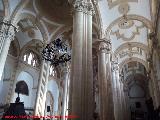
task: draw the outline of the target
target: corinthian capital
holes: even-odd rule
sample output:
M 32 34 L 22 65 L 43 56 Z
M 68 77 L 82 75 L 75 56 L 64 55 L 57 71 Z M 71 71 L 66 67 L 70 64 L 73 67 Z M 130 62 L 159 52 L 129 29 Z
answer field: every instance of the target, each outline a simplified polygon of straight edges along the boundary
M 85 2 L 82 0 L 74 0 L 73 3 L 74 10 L 77 11 L 82 12 L 83 11 L 85 6 Z
M 75 11 L 83 12 L 87 14 L 91 14 L 91 15 L 95 13 L 94 10 L 93 3 L 91 2 L 87 2 L 83 0 L 74 0 L 72 3 L 74 8 L 74 12 Z
M 101 52 L 110 53 L 111 49 L 111 43 L 108 39 L 107 41 L 105 40 L 104 42 L 104 40 L 100 42 L 99 47 L 99 51 Z
M 92 2 L 88 2 L 87 5 L 87 10 L 88 14 L 92 15 L 96 14 L 95 13 L 94 7 Z

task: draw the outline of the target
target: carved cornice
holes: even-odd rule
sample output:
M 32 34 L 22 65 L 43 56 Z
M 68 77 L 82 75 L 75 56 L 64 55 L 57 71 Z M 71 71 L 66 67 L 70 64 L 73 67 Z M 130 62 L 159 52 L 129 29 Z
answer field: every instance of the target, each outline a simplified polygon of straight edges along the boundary
M 82 0 L 76 0 L 72 3 L 73 5 L 74 11 L 83 12 L 87 14 L 93 15 L 95 13 L 94 8 L 92 2 L 86 2 Z

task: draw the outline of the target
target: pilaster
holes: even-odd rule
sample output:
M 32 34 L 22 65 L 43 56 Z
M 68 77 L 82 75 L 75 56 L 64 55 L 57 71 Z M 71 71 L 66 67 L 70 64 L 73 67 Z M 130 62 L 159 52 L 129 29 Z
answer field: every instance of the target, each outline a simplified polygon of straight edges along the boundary
M 121 88 L 119 76 L 119 67 L 118 63 L 113 61 L 112 64 L 112 85 L 113 93 L 114 97 L 113 95 L 114 107 L 114 112 L 115 120 L 123 120 L 122 117 L 123 113 L 122 112 L 122 108 L 121 103 L 122 105 L 122 101 L 121 96 L 122 98 L 121 93 L 122 93 Z

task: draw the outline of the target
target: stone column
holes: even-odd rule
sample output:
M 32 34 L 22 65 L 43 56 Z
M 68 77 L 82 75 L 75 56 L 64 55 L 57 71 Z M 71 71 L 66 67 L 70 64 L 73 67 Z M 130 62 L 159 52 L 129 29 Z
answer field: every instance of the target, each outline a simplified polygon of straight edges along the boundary
M 123 81 L 120 80 L 120 84 L 121 88 L 120 86 L 121 92 L 121 102 L 122 114 L 121 112 L 122 118 L 124 120 L 129 120 L 130 118 L 130 110 L 129 105 L 130 107 L 128 99 L 128 94 L 126 94 L 124 89 L 124 85 Z M 127 91 L 127 93 L 128 93 L 128 92 Z M 126 95 L 127 95 L 127 96 L 126 97 Z
M 63 98 L 62 111 L 62 115 L 63 117 L 62 120 L 65 120 L 65 117 L 64 116 L 66 116 L 66 112 L 68 108 L 67 107 L 67 102 L 68 88 L 68 84 L 70 77 L 69 79 L 70 69 L 68 66 L 65 66 L 62 72 L 63 72 L 63 76 L 65 77 L 62 77 L 62 78 L 64 82 L 63 86 L 64 84 L 63 89 Z
M 123 120 L 128 120 L 127 106 L 126 104 L 127 104 L 125 99 L 124 88 L 123 84 L 124 84 L 121 80 L 120 78 L 120 86 L 121 96 L 120 94 L 121 98 L 120 97 L 121 101 L 121 109 L 122 107 L 121 111 L 121 115 Z
M 1 79 L 3 72 L 3 68 L 4 70 L 5 63 L 8 53 L 8 52 L 10 45 L 11 42 L 14 38 L 15 34 L 17 30 L 17 28 L 11 23 L 12 22 L 4 19 L 2 20 L 0 20 L 0 79 Z
M 112 84 L 113 92 L 114 108 L 114 112 L 115 120 L 125 120 L 126 116 L 124 116 L 125 107 L 123 103 L 124 101 L 124 94 L 122 86 L 123 88 L 123 84 L 119 77 L 119 67 L 118 63 L 117 63 L 113 61 L 112 64 L 112 80 L 113 86 Z
M 93 7 L 91 2 L 87 2 L 84 0 L 73 0 L 72 4 L 73 4 L 74 11 L 73 18 L 73 29 L 72 48 L 72 53 L 71 72 L 71 81 L 70 108 L 70 114 L 79 116 L 79 120 L 91 120 L 93 115 L 93 89 L 92 60 L 92 21 Z
M 41 65 L 41 69 L 39 78 L 39 82 L 37 88 L 37 96 L 35 104 L 35 108 L 34 115 L 42 116 L 44 115 L 45 105 L 46 98 L 47 88 L 49 73 L 50 66 L 50 62 L 48 61 L 43 60 Z
M 105 40 L 101 40 L 103 41 L 100 41 L 99 47 L 98 58 L 98 73 L 99 89 L 99 93 L 100 97 L 99 95 L 100 103 L 100 120 L 108 120 L 112 117 L 108 114 L 109 112 L 109 103 L 108 89 L 109 91 L 108 86 L 109 79 L 107 73 L 111 73 L 110 72 L 106 70 L 109 69 L 107 70 L 111 69 L 106 67 L 107 62 L 110 62 L 109 54 L 111 49 L 111 45 L 110 41 Z M 109 61 L 106 60 L 108 59 Z

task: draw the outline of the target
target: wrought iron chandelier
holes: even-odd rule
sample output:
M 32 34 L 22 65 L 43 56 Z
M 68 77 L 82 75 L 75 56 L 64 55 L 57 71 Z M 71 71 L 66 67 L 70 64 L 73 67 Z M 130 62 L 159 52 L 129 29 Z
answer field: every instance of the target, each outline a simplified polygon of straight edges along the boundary
M 42 58 L 47 61 L 50 61 L 52 65 L 56 66 L 63 63 L 68 62 L 71 58 L 71 50 L 70 50 L 68 45 L 60 39 L 59 38 L 55 40 L 49 44 L 48 43 L 44 49 L 43 48 L 42 54 Z

